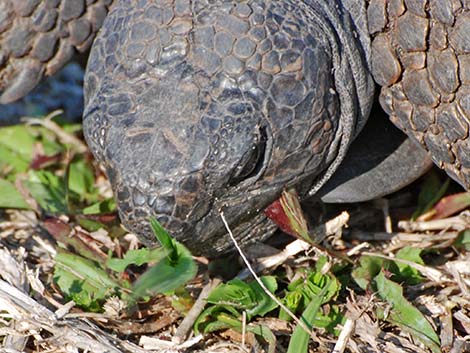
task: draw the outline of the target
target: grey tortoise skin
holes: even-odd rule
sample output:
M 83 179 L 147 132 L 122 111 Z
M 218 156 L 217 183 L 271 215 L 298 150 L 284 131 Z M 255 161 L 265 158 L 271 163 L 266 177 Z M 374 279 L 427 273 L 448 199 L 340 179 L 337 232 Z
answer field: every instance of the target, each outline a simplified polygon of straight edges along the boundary
M 218 212 L 223 211 L 242 245 L 267 236 L 276 228 L 261 212 L 288 186 L 294 186 L 302 196 L 314 195 L 337 169 L 351 144 L 367 120 L 374 97 L 373 77 L 382 87 L 380 101 L 393 122 L 430 151 L 435 162 L 465 187 L 469 188 L 468 122 L 469 42 L 469 2 L 453 0 L 334 0 L 233 1 L 229 0 L 142 0 L 92 1 L 88 0 L 20 1 L 0 0 L 0 9 L 8 9 L 10 16 L 0 16 L 0 86 L 2 102 L 11 101 L 26 93 L 33 84 L 43 76 L 52 74 L 72 53 L 89 47 L 98 26 L 104 22 L 90 53 L 85 81 L 84 133 L 94 155 L 104 167 L 113 187 L 123 223 L 149 245 L 156 243 L 148 225 L 148 216 L 154 216 L 197 255 L 216 256 L 232 247 Z M 50 32 L 56 48 L 38 58 L 34 51 L 45 50 L 39 38 Z M 35 23 L 46 22 L 49 7 L 56 15 L 55 24 L 38 31 Z M 18 43 L 26 39 L 28 44 L 22 52 Z M 76 29 L 82 26 L 90 29 L 85 34 Z
M 372 0 L 368 8 L 369 30 L 373 38 L 372 45 L 372 72 L 377 83 L 381 85 L 380 101 L 382 106 L 396 125 L 429 151 L 435 163 L 468 190 L 470 186 L 470 154 L 469 135 L 470 113 L 470 3 L 466 1 L 447 0 L 421 1 L 388 1 Z
M 349 55 L 340 51 L 340 45 L 347 46 L 353 23 L 348 17 L 341 29 L 334 28 L 329 20 L 341 21 L 339 13 L 329 14 L 324 2 L 308 4 L 295 1 L 269 2 L 256 0 L 244 2 L 204 1 L 139 1 L 131 7 L 131 1 L 122 0 L 116 3 L 107 18 L 90 54 L 85 81 L 86 106 L 83 123 L 85 136 L 95 156 L 104 166 L 116 193 L 121 218 L 126 226 L 149 242 L 155 241 L 146 219 L 153 214 L 174 235 L 195 252 L 211 256 L 232 247 L 219 214 L 221 208 L 242 244 L 252 239 L 250 221 L 264 222 L 260 211 L 277 198 L 284 187 L 295 184 L 303 195 L 318 184 L 321 174 L 336 167 L 357 130 L 366 118 L 372 102 L 373 83 L 369 78 L 365 63 L 356 65 L 362 58 L 356 46 L 351 46 Z M 364 83 L 363 87 L 355 87 L 356 82 Z
M 0 103 L 4 104 L 13 102 L 29 93 L 39 82 L 44 77 L 53 75 L 69 61 L 76 52 L 85 52 L 91 45 L 108 12 L 112 0 L 0 0 Z

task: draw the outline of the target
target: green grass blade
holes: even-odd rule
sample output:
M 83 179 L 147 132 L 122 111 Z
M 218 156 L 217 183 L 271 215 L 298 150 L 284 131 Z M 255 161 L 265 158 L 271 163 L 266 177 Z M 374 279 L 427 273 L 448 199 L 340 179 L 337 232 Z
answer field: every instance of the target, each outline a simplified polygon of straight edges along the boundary
M 384 319 L 398 326 L 403 330 L 411 334 L 416 339 L 420 341 L 435 353 L 440 353 L 440 342 L 438 337 L 431 325 L 420 311 L 404 298 L 402 286 L 386 278 L 382 270 L 375 278 L 376 283 L 379 296 L 391 305 L 391 309 L 388 314 Z
M 150 224 L 153 231 L 157 239 L 163 248 L 168 252 L 169 260 L 172 261 L 177 261 L 178 257 L 178 249 L 176 245 L 177 242 L 171 237 L 168 233 L 155 218 L 150 218 Z
M 329 282 L 321 291 L 307 306 L 302 315 L 301 319 L 308 327 L 312 327 L 312 322 L 317 318 L 320 308 L 324 301 L 324 297 L 327 293 L 329 289 L 331 282 Z M 289 344 L 287 353 L 306 353 L 308 350 L 308 345 L 310 334 L 301 327 L 297 326 L 294 331 L 291 337 Z
M 163 258 L 141 276 L 139 278 L 134 285 L 132 300 L 136 300 L 144 296 L 159 293 L 166 293 L 171 292 L 195 277 L 197 273 L 197 266 L 190 252 L 185 246 L 173 239 L 156 219 L 151 218 L 150 223 L 155 235 L 162 245 L 162 249 L 167 257 Z

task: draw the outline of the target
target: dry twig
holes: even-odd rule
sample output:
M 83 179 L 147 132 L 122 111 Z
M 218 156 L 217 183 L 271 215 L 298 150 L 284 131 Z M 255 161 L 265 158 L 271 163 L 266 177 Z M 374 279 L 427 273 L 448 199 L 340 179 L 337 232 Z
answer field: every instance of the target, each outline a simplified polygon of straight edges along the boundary
M 452 230 L 461 231 L 470 228 L 470 211 L 465 211 L 457 216 L 437 220 L 423 221 L 401 221 L 397 224 L 400 228 L 408 232 L 419 231 L 429 231 L 448 230 Z
M 84 320 L 77 320 L 59 319 L 56 314 L 18 289 L 4 281 L 0 279 L 0 310 L 8 313 L 13 322 L 21 322 L 22 332 L 16 332 L 20 335 L 35 335 L 44 330 L 53 336 L 43 343 L 51 346 L 55 346 L 57 349 L 69 345 L 76 348 L 97 353 L 143 353 L 144 351 L 137 346 L 128 342 L 124 342 L 117 338 L 102 331 L 88 321 Z
M 213 289 L 218 286 L 221 281 L 218 279 L 212 279 L 205 285 L 197 299 L 188 313 L 179 326 L 172 340 L 175 344 L 181 344 L 186 338 L 188 333 L 191 329 L 195 321 L 204 308 L 207 302 L 207 298 Z
M 73 145 L 79 153 L 85 153 L 88 149 L 84 142 L 73 135 L 69 133 L 64 130 L 57 124 L 53 121 L 51 119 L 58 115 L 62 114 L 62 111 L 58 110 L 51 113 L 44 118 L 23 118 L 22 121 L 28 124 L 33 125 L 40 125 L 53 132 L 59 139 L 61 143 L 66 144 Z

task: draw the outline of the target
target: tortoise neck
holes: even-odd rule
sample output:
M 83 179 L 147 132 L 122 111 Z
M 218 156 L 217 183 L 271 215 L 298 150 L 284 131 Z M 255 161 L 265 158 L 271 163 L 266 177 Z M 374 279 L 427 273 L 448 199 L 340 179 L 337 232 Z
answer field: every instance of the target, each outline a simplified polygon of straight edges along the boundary
M 320 188 L 332 175 L 343 159 L 351 143 L 363 128 L 371 110 L 374 94 L 374 83 L 370 71 L 370 39 L 368 33 L 366 17 L 366 2 L 355 0 L 337 0 L 333 1 L 315 0 L 303 0 L 312 10 L 311 16 L 316 25 L 323 31 L 324 37 L 329 43 L 333 64 L 333 73 L 335 85 L 335 89 L 340 101 L 340 113 L 339 124 L 335 139 L 332 144 L 330 164 L 328 168 L 317 180 L 310 191 L 310 195 L 315 194 Z

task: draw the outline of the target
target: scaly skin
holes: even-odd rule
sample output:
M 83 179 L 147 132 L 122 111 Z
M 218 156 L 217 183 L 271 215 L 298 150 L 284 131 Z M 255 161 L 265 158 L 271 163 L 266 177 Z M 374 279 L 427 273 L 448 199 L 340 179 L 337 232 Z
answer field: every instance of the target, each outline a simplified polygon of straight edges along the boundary
M 113 0 L 0 0 L 0 93 L 0 103 L 6 104 L 14 101 L 22 97 L 31 91 L 43 77 L 52 75 L 65 65 L 76 52 L 84 52 L 89 48 L 108 11 L 108 7 Z
M 155 242 L 147 221 L 149 216 L 155 216 L 179 239 L 197 253 L 213 256 L 231 247 L 219 215 L 221 208 L 242 244 L 261 238 L 275 229 L 260 212 L 288 186 L 295 186 L 302 196 L 315 194 L 337 169 L 367 119 L 373 99 L 373 86 L 369 69 L 382 87 L 381 102 L 393 122 L 430 151 L 435 162 L 468 189 L 470 185 L 469 128 L 470 42 L 470 9 L 466 2 L 458 0 L 276 0 L 223 1 L 219 0 L 117 0 L 92 48 L 85 81 L 86 109 L 84 116 L 84 132 L 92 151 L 105 168 L 115 192 L 122 222 L 149 244 Z M 24 95 L 45 75 L 51 75 L 66 62 L 75 51 L 83 51 L 90 45 L 110 6 L 111 0 L 0 0 L 0 102 L 10 102 Z M 405 161 L 397 154 L 391 161 Z M 367 186 L 368 176 L 359 186 Z
M 421 144 L 430 152 L 434 162 L 467 189 L 470 189 L 470 142 L 469 135 L 470 113 L 470 3 L 463 1 L 452 0 L 432 1 L 394 1 L 372 0 L 368 7 L 369 29 L 373 37 L 372 48 L 373 57 L 372 68 L 375 80 L 383 86 L 380 97 L 381 105 L 396 125 Z
M 95 156 L 105 167 L 116 194 L 121 218 L 125 225 L 151 243 L 155 241 L 149 229 L 147 218 L 152 215 L 195 252 L 211 256 L 232 247 L 218 213 L 222 208 L 241 243 L 256 239 L 251 232 L 251 222 L 266 222 L 259 212 L 278 197 L 284 187 L 295 184 L 302 195 L 320 186 L 337 167 L 352 139 L 367 117 L 372 101 L 373 85 L 360 51 L 361 43 L 353 37 L 353 23 L 342 7 L 328 6 L 322 1 L 261 1 L 231 2 L 196 0 L 190 1 L 143 1 L 141 6 L 132 6 L 129 0 L 115 2 L 91 51 L 85 81 L 86 110 L 84 116 L 84 133 Z M 337 11 L 343 10 L 344 19 Z

